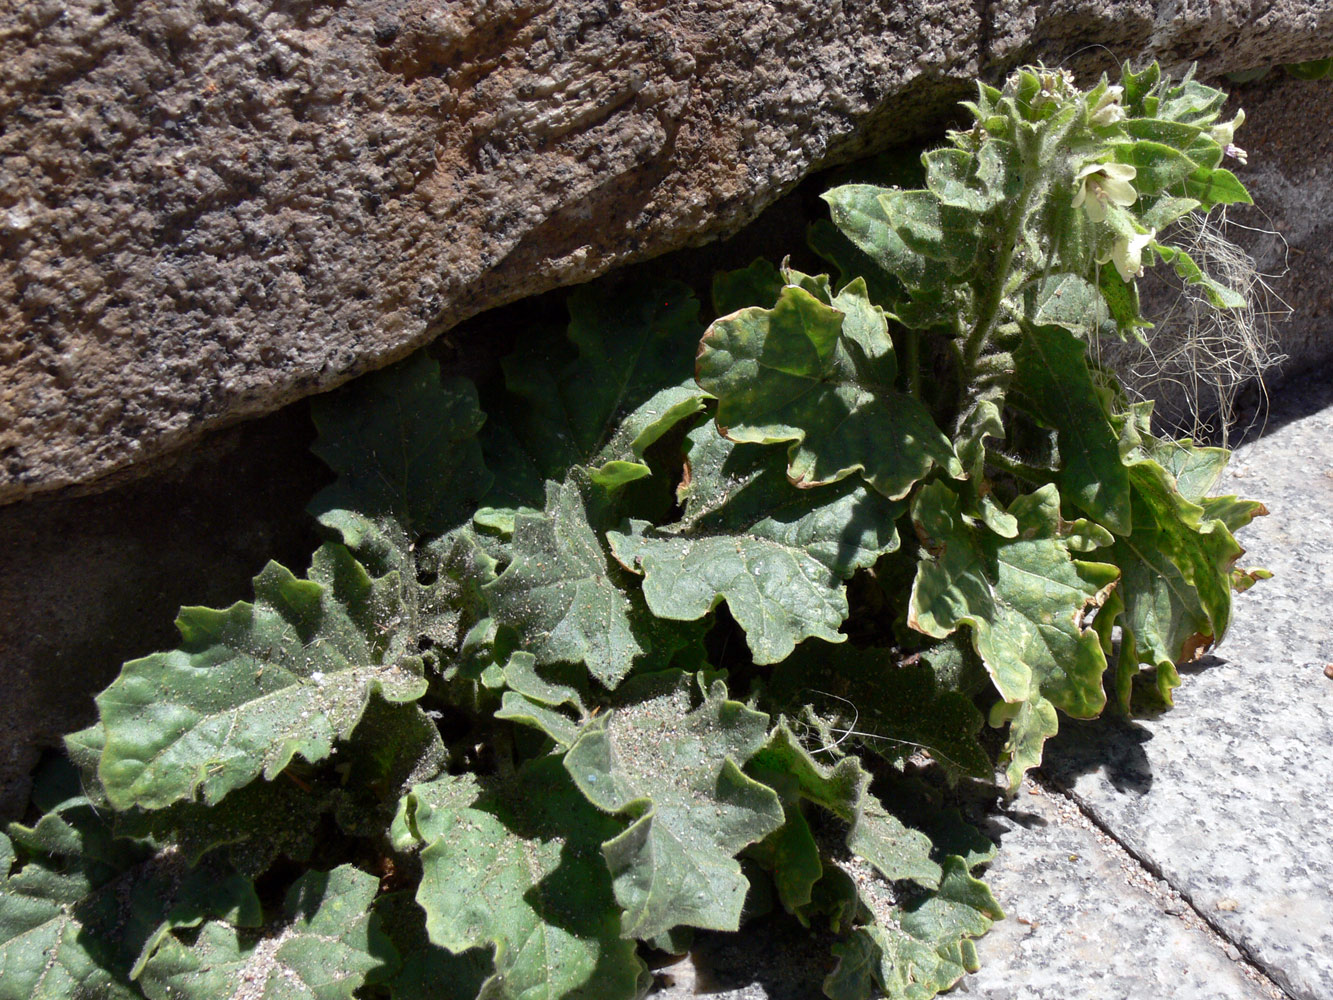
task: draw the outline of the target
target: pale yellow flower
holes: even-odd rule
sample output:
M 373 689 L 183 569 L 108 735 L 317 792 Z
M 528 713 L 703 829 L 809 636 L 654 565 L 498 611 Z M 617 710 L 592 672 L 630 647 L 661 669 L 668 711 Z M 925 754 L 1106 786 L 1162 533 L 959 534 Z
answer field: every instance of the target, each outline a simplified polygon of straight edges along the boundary
M 1112 262 L 1122 279 L 1127 282 L 1134 278 L 1143 274 L 1142 254 L 1144 249 L 1155 240 L 1156 230 L 1154 229 L 1146 233 L 1118 237 L 1112 247 L 1109 256 L 1098 263 Z
M 1092 163 L 1082 168 L 1076 177 L 1079 186 L 1072 203 L 1074 208 L 1083 207 L 1093 222 L 1104 222 L 1106 218 L 1106 207 L 1107 202 L 1126 208 L 1137 200 L 1137 193 L 1130 183 L 1136 176 L 1136 168 L 1131 165 L 1115 163 Z
M 1214 125 L 1209 132 L 1211 138 L 1220 145 L 1225 147 L 1233 143 L 1235 131 L 1245 122 L 1245 111 L 1241 108 L 1231 121 Z

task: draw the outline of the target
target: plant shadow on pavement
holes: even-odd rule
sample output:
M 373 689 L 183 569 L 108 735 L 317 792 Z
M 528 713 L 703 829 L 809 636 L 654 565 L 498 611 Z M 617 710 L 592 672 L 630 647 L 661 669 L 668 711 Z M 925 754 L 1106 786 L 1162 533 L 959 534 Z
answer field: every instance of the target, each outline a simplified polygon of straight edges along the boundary
M 1116 791 L 1141 796 L 1151 789 L 1153 782 L 1151 766 L 1144 747 L 1153 738 L 1150 730 L 1135 721 L 1109 714 L 1095 720 L 1067 720 L 1052 742 L 1056 752 L 1048 757 L 1041 771 L 1063 788 L 1071 787 L 1080 776 L 1102 770 Z

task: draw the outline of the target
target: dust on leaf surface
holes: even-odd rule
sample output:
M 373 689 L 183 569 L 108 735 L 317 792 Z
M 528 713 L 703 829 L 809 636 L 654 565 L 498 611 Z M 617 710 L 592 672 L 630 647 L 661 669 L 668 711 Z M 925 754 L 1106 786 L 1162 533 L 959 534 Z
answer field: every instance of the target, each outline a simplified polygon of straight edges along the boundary
M 493 949 L 495 972 L 482 987 L 482 995 L 511 1000 L 566 997 L 572 1000 L 630 1000 L 635 997 L 640 966 L 633 941 L 622 939 L 609 874 L 598 849 L 602 841 L 618 834 L 623 824 L 592 807 L 576 789 L 556 756 L 529 761 L 511 778 L 483 789 L 469 778 L 448 777 L 412 792 L 411 825 L 426 844 L 421 857 L 423 875 L 416 899 L 425 911 L 429 939 L 456 954 L 478 947 Z
M 721 930 L 737 930 L 748 884 L 734 855 L 782 825 L 783 811 L 774 790 L 746 776 L 740 768 L 764 743 L 768 717 L 728 698 L 720 680 L 711 683 L 701 704 L 694 706 L 694 679 L 679 671 L 644 676 L 626 684 L 622 706 L 590 720 L 563 762 L 583 795 L 600 809 L 627 817 L 630 827 L 601 846 L 613 879 L 616 900 L 623 910 L 622 930 L 625 935 L 647 939 L 681 925 Z

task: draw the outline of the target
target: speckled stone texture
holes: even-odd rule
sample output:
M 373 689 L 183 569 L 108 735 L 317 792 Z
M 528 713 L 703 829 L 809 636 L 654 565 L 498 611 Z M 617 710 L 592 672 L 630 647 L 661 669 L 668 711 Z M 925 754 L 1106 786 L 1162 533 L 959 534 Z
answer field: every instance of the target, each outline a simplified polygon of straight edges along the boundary
M 997 1000 L 1115 1000 L 1165 998 L 1176 1000 L 1270 1000 L 1272 994 L 1261 984 L 1246 978 L 1218 938 L 1208 932 L 1180 901 L 1104 837 L 1063 797 L 1046 794 L 1031 795 L 1029 785 L 995 821 L 1001 853 L 985 878 L 1008 916 L 977 944 L 982 970 L 965 978 L 956 995 Z
M 270 410 L 390 361 L 482 309 L 737 229 L 812 170 L 935 131 L 978 73 L 994 76 L 1020 60 L 1068 61 L 1086 71 L 1152 53 L 1175 67 L 1198 58 L 1205 74 L 1325 55 L 1333 24 L 1333 4 L 1303 0 L 1235 0 L 1210 4 L 1155 0 L 898 0 L 872 4 L 793 0 L 459 0 L 0 0 L 0 393 L 0 501 L 100 477 L 162 453 L 212 427 Z
M 1300 1000 L 1333 1000 L 1333 854 L 1329 820 L 1333 803 L 1333 681 L 1323 671 L 1333 660 L 1333 632 L 1327 621 L 1333 602 L 1333 370 L 1325 369 L 1286 384 L 1263 437 L 1239 448 L 1221 489 L 1263 501 L 1272 512 L 1239 535 L 1248 551 L 1241 564 L 1266 566 L 1276 575 L 1237 599 L 1231 630 L 1215 654 L 1184 670 L 1175 708 L 1155 719 L 1068 725 L 1048 752 L 1049 772 L 1129 849 L 1144 858 L 1277 982 Z

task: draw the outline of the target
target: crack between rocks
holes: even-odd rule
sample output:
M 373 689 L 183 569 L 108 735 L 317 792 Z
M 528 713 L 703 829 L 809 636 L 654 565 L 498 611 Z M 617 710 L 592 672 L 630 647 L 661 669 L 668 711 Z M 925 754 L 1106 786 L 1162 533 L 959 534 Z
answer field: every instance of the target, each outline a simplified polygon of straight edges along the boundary
M 1233 940 L 1218 920 L 1195 902 L 1189 893 L 1176 886 L 1152 859 L 1135 850 L 1126 843 L 1073 791 L 1063 786 L 1045 770 L 1029 772 L 1028 778 L 1045 794 L 1065 801 L 1092 827 L 1114 845 L 1112 850 L 1119 853 L 1122 869 L 1126 867 L 1126 860 L 1177 897 L 1206 934 L 1240 967 L 1244 975 L 1274 1000 L 1303 1000 L 1300 996 L 1285 987 L 1243 943 Z M 1168 915 L 1181 917 L 1165 907 L 1161 888 L 1154 891 L 1136 885 L 1129 879 L 1129 885 L 1147 892 Z M 1227 946 L 1236 953 L 1234 958 Z

